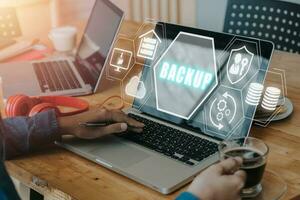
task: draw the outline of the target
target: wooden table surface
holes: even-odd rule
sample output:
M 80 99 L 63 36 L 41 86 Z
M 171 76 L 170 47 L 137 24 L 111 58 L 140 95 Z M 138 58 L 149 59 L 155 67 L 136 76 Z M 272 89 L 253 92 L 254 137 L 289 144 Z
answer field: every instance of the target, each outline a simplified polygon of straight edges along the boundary
M 11 161 L 5 162 L 11 175 L 23 183 L 48 197 L 47 199 L 105 200 L 121 199 L 126 200 L 153 199 L 157 200 L 164 199 L 174 199 L 184 188 L 170 195 L 164 196 L 127 178 L 122 176 L 59 147 L 53 146 L 41 152 L 17 158 Z M 259 138 L 266 142 L 270 147 L 270 152 L 267 166 L 267 170 L 271 170 L 279 174 L 288 183 L 288 191 L 283 199 L 290 199 L 294 196 L 300 194 L 300 89 L 300 56 L 298 55 L 281 52 L 275 52 L 271 64 L 271 68 L 279 68 L 285 70 L 287 79 L 288 96 L 292 101 L 294 105 L 294 112 L 292 116 L 286 120 L 270 124 L 267 128 L 253 127 L 251 131 L 251 135 Z M 119 87 L 120 83 L 109 84 L 104 84 L 100 92 L 94 95 L 83 97 L 82 98 L 86 99 L 94 106 L 102 102 L 104 98 L 115 94 L 119 94 L 120 90 L 113 86 Z M 134 35 L 138 29 L 137 24 L 131 23 L 126 23 L 121 30 L 121 34 L 125 34 L 130 37 Z

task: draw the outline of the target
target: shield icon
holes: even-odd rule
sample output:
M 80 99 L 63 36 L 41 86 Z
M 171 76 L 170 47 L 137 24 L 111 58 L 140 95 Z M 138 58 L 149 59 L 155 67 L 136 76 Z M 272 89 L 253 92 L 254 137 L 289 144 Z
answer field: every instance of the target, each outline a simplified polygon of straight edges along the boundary
M 232 49 L 227 63 L 227 76 L 231 84 L 235 84 L 241 81 L 248 73 L 251 66 L 254 55 L 253 53 L 248 50 L 246 46 L 243 46 L 243 47 L 236 49 Z

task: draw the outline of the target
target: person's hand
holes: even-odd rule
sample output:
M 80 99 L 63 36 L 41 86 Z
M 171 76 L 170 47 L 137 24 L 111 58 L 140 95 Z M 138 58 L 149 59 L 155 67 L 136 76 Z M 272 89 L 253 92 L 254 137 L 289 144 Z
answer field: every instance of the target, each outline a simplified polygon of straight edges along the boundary
M 59 126 L 61 135 L 65 135 L 66 134 L 73 135 L 79 138 L 86 139 L 93 139 L 101 137 L 107 135 L 115 133 L 120 133 L 125 131 L 128 129 L 135 132 L 142 132 L 144 126 L 145 125 L 127 116 L 126 114 L 119 110 L 109 111 L 105 109 L 95 109 L 77 115 L 66 117 L 62 117 L 58 119 Z M 79 125 L 86 122 L 92 122 L 107 123 L 107 126 L 99 127 L 89 128 Z
M 246 175 L 244 171 L 238 170 L 242 163 L 242 159 L 237 157 L 238 158 L 230 158 L 226 160 L 212 166 L 203 171 L 200 175 L 197 176 L 189 187 L 187 191 L 193 194 L 202 200 L 241 200 L 240 194 L 241 190 L 244 186 Z

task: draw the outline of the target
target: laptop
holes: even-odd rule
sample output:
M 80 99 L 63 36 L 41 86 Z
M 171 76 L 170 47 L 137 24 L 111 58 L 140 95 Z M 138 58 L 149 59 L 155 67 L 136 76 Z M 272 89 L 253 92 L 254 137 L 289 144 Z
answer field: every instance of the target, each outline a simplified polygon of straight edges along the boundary
M 5 98 L 20 93 L 31 96 L 40 95 L 38 96 L 53 95 L 68 95 L 73 96 L 89 94 L 96 92 L 97 90 L 100 78 L 104 70 L 103 69 L 106 64 L 122 21 L 124 14 L 125 13 L 108 0 L 96 0 L 96 1 L 78 49 L 74 57 L 61 56 L 41 61 L 0 64 L 0 75 L 2 78 L 2 85 Z
M 257 39 L 215 32 L 159 22 L 155 30 L 162 42 L 157 52 L 165 52 L 143 67 L 140 79 L 143 84 L 137 87 L 138 93 L 140 89 L 146 89 L 147 93 L 144 98 L 136 97 L 131 108 L 124 111 L 131 117 L 146 124 L 143 133 L 139 134 L 131 132 L 109 136 L 95 140 L 90 141 L 73 138 L 65 138 L 59 145 L 98 164 L 134 180 L 163 194 L 169 194 L 192 180 L 202 170 L 218 161 L 218 145 L 221 141 L 232 138 L 244 138 L 248 136 L 255 112 L 257 106 L 245 104 L 250 83 L 263 84 L 266 76 L 273 50 L 273 46 L 271 42 Z M 180 66 L 189 65 L 194 66 L 206 63 L 212 67 L 215 62 L 217 84 L 205 99 L 202 94 L 194 93 L 193 89 L 185 87 L 174 81 L 169 82 L 161 77 L 155 76 L 156 68 L 165 58 Z M 228 72 L 234 75 L 240 75 L 236 68 L 231 69 L 234 63 L 241 63 L 242 71 L 240 79 L 228 76 Z M 163 99 L 159 99 L 159 94 L 163 95 Z M 231 84 L 230 77 L 236 84 Z M 168 111 L 167 105 L 172 105 Z M 188 112 L 189 117 L 184 117 Z M 241 55 L 243 59 L 239 61 Z

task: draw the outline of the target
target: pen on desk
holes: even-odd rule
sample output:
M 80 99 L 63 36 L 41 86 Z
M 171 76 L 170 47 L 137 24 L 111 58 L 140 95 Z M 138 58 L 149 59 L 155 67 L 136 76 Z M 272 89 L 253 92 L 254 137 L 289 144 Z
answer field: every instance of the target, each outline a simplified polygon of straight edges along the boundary
M 110 123 L 100 122 L 85 122 L 83 123 L 79 123 L 79 126 L 89 128 L 93 128 L 102 127 L 110 125 Z M 136 127 L 128 126 L 130 128 L 134 128 Z
M 85 123 L 80 123 L 79 126 L 83 127 L 92 128 L 101 127 L 109 125 L 108 123 L 98 122 L 83 122 Z

